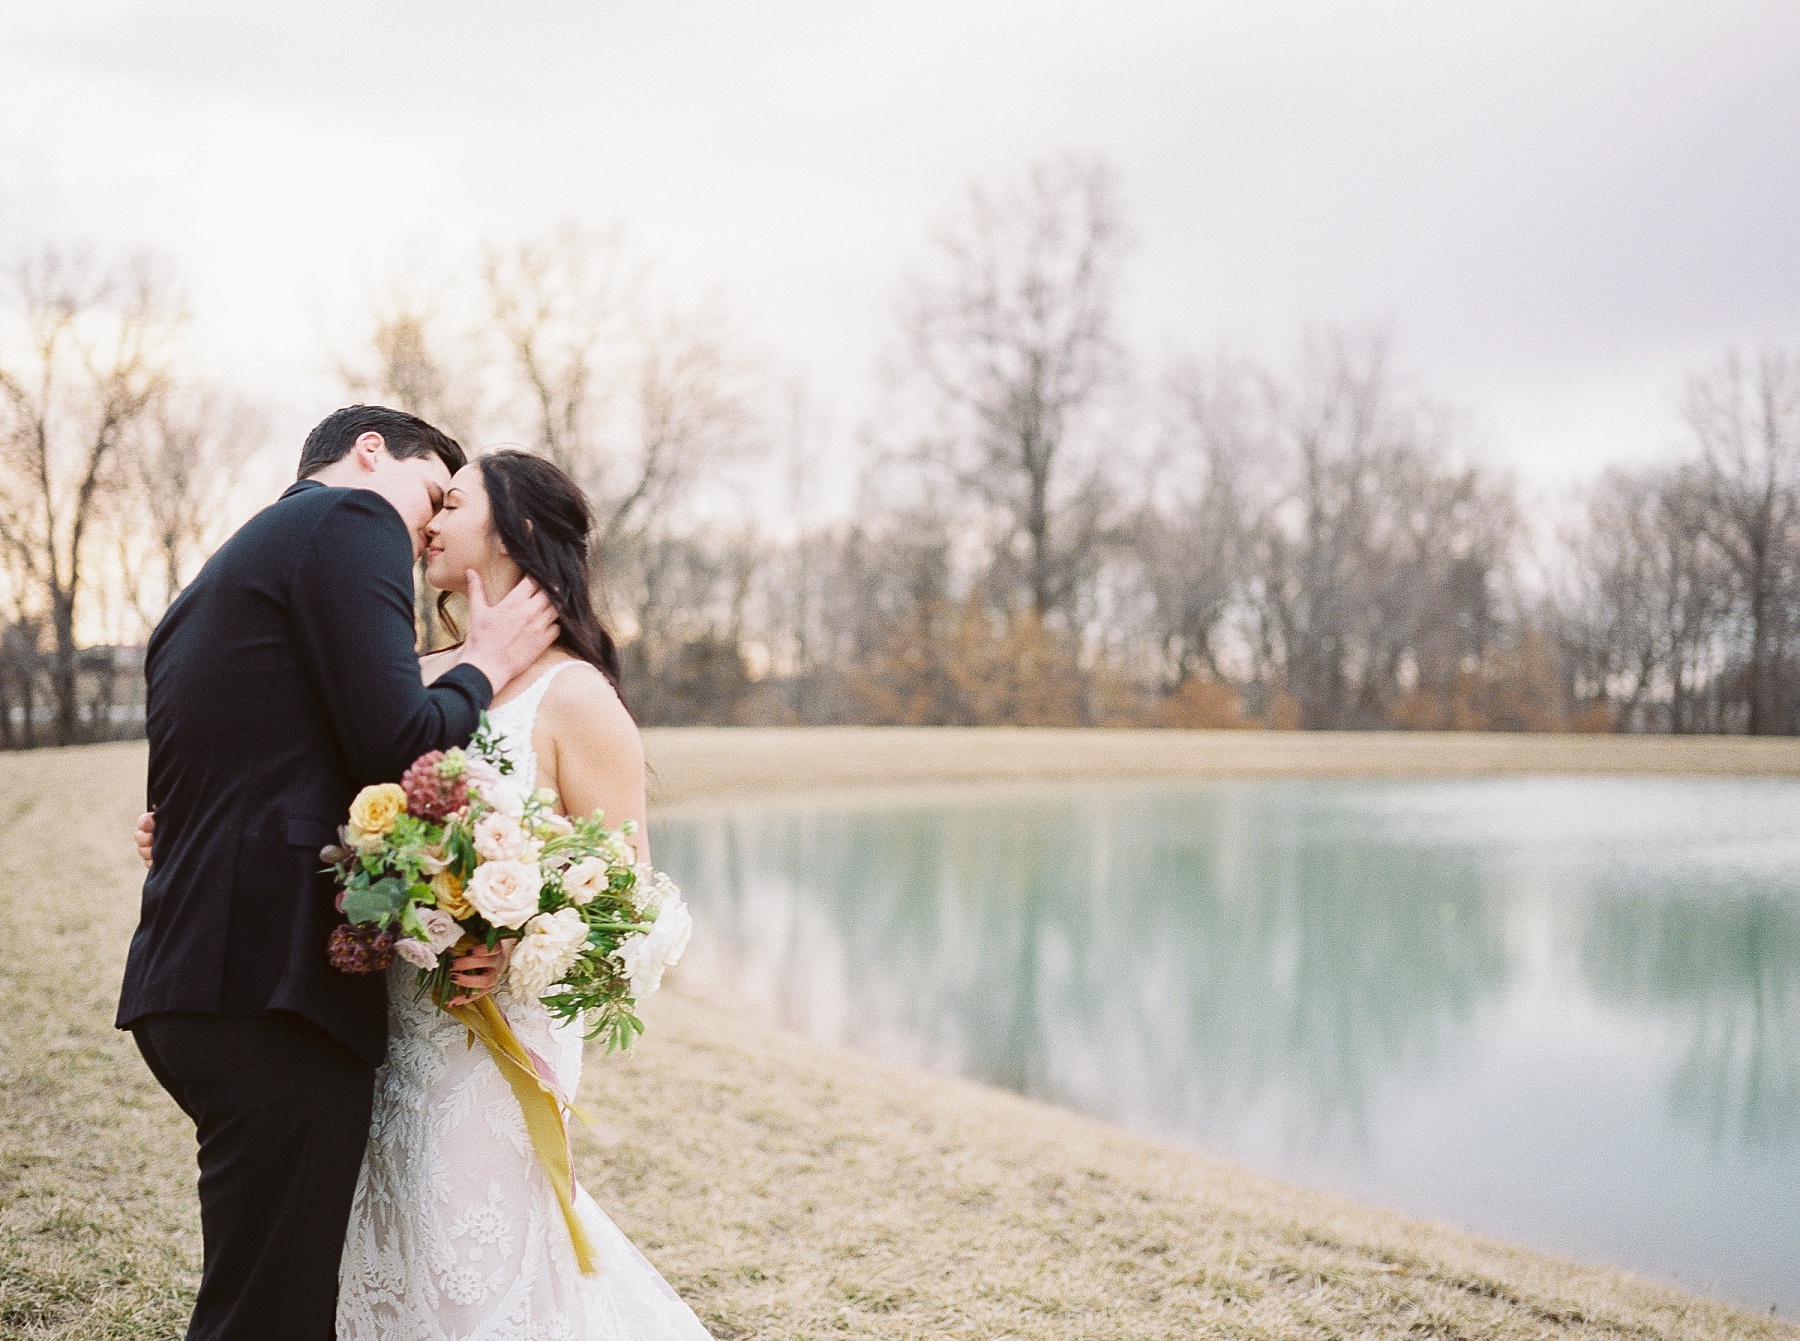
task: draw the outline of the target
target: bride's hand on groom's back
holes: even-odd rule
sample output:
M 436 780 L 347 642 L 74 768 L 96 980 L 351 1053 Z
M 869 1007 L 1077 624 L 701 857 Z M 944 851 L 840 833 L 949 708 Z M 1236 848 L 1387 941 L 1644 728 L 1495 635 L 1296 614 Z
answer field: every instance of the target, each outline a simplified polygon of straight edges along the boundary
M 155 820 L 154 811 L 147 811 L 138 818 L 133 835 L 138 852 L 147 870 L 152 866 L 153 838 Z
M 460 663 L 481 669 L 496 696 L 556 642 L 559 632 L 555 611 L 550 599 L 527 577 L 497 602 L 489 604 L 479 574 L 472 570 L 467 573 L 470 626 Z

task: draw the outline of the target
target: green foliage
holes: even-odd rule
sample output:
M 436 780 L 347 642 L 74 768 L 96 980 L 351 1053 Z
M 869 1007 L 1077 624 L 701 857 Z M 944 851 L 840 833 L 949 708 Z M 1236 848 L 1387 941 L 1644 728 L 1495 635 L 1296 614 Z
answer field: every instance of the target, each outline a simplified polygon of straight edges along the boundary
M 515 769 L 510 758 L 500 746 L 485 710 L 480 716 L 478 726 L 471 741 L 470 753 L 478 755 L 490 764 L 502 775 L 510 775 Z
M 589 1039 L 605 1038 L 608 1053 L 627 1049 L 645 1027 L 635 1012 L 635 1001 L 629 994 L 629 983 L 617 961 L 607 954 L 586 954 L 579 959 L 555 992 L 542 998 L 543 1003 L 554 1016 L 565 1021 L 584 1020 L 584 1036 Z
M 401 879 L 386 877 L 366 884 L 359 884 L 347 891 L 344 906 L 345 915 L 352 923 L 361 924 L 377 923 L 384 927 L 400 917 L 408 902 L 408 886 Z
M 444 827 L 408 814 L 401 814 L 387 837 L 384 852 L 388 865 L 407 879 L 408 884 L 429 884 L 428 868 L 432 863 L 427 849 L 439 849 L 444 837 Z
M 448 868 L 461 880 L 465 882 L 472 876 L 477 860 L 471 830 L 465 826 L 453 825 L 446 830 L 444 844 Z

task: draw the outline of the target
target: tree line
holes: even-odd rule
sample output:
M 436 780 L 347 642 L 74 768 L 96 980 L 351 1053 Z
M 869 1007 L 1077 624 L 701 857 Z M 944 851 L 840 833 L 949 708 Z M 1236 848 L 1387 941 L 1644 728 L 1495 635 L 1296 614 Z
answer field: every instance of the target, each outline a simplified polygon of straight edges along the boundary
M 1037 164 L 1010 184 L 972 187 L 900 288 L 876 406 L 862 429 L 855 505 L 825 508 L 818 481 L 833 443 L 804 387 L 771 367 L 721 301 L 677 299 L 625 232 L 569 226 L 487 249 L 443 274 L 395 273 L 337 357 L 345 395 L 419 412 L 468 443 L 517 442 L 568 468 L 596 500 L 596 547 L 636 714 L 646 724 L 880 723 L 1795 733 L 1800 730 L 1800 357 L 1780 350 L 1728 355 L 1690 376 L 1678 427 L 1684 449 L 1659 466 L 1607 469 L 1548 519 L 1534 513 L 1517 481 L 1476 461 L 1463 420 L 1412 387 L 1379 333 L 1320 331 L 1282 365 L 1219 352 L 1153 366 L 1123 334 L 1118 310 L 1130 235 L 1108 165 L 1069 158 Z M 133 647 L 228 526 L 229 485 L 267 423 L 253 408 L 181 376 L 178 288 L 154 262 L 48 248 L 18 260 L 0 323 L 0 728 L 5 746 L 84 741 L 137 731 Z M 421 591 L 421 641 L 445 637 Z

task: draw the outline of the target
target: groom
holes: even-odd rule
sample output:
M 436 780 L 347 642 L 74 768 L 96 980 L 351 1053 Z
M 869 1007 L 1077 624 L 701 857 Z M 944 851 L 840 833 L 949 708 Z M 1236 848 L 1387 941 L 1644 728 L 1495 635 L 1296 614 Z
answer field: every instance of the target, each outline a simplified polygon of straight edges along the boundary
M 454 440 L 411 414 L 357 405 L 331 414 L 305 440 L 296 483 L 227 541 L 165 613 L 147 647 L 149 802 L 155 813 L 153 860 L 126 969 L 116 1024 L 130 1030 L 154 1076 L 196 1124 L 205 1264 L 189 1341 L 331 1341 L 337 1272 L 352 1195 L 369 1130 L 374 1069 L 386 1050 L 385 978 L 348 975 L 328 967 L 326 945 L 336 918 L 319 859 L 361 785 L 396 780 L 420 753 L 467 744 L 491 698 L 553 643 L 557 630 L 549 601 L 528 581 L 490 607 L 472 573 L 470 632 L 460 664 L 426 688 L 414 652 L 412 570 L 429 524 L 465 454 Z

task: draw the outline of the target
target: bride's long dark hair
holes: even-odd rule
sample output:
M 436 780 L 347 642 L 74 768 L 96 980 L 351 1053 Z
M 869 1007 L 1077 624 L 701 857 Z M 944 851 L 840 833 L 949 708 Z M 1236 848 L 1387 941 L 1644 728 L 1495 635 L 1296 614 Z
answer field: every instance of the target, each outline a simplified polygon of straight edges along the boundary
M 544 458 L 516 449 L 501 449 L 476 458 L 490 506 L 491 523 L 507 555 L 551 598 L 560 627 L 559 646 L 599 669 L 623 700 L 621 661 L 615 640 L 595 606 L 592 583 L 594 566 L 591 553 L 592 511 L 582 491 L 562 469 Z M 445 593 L 438 598 L 439 617 L 454 631 Z

